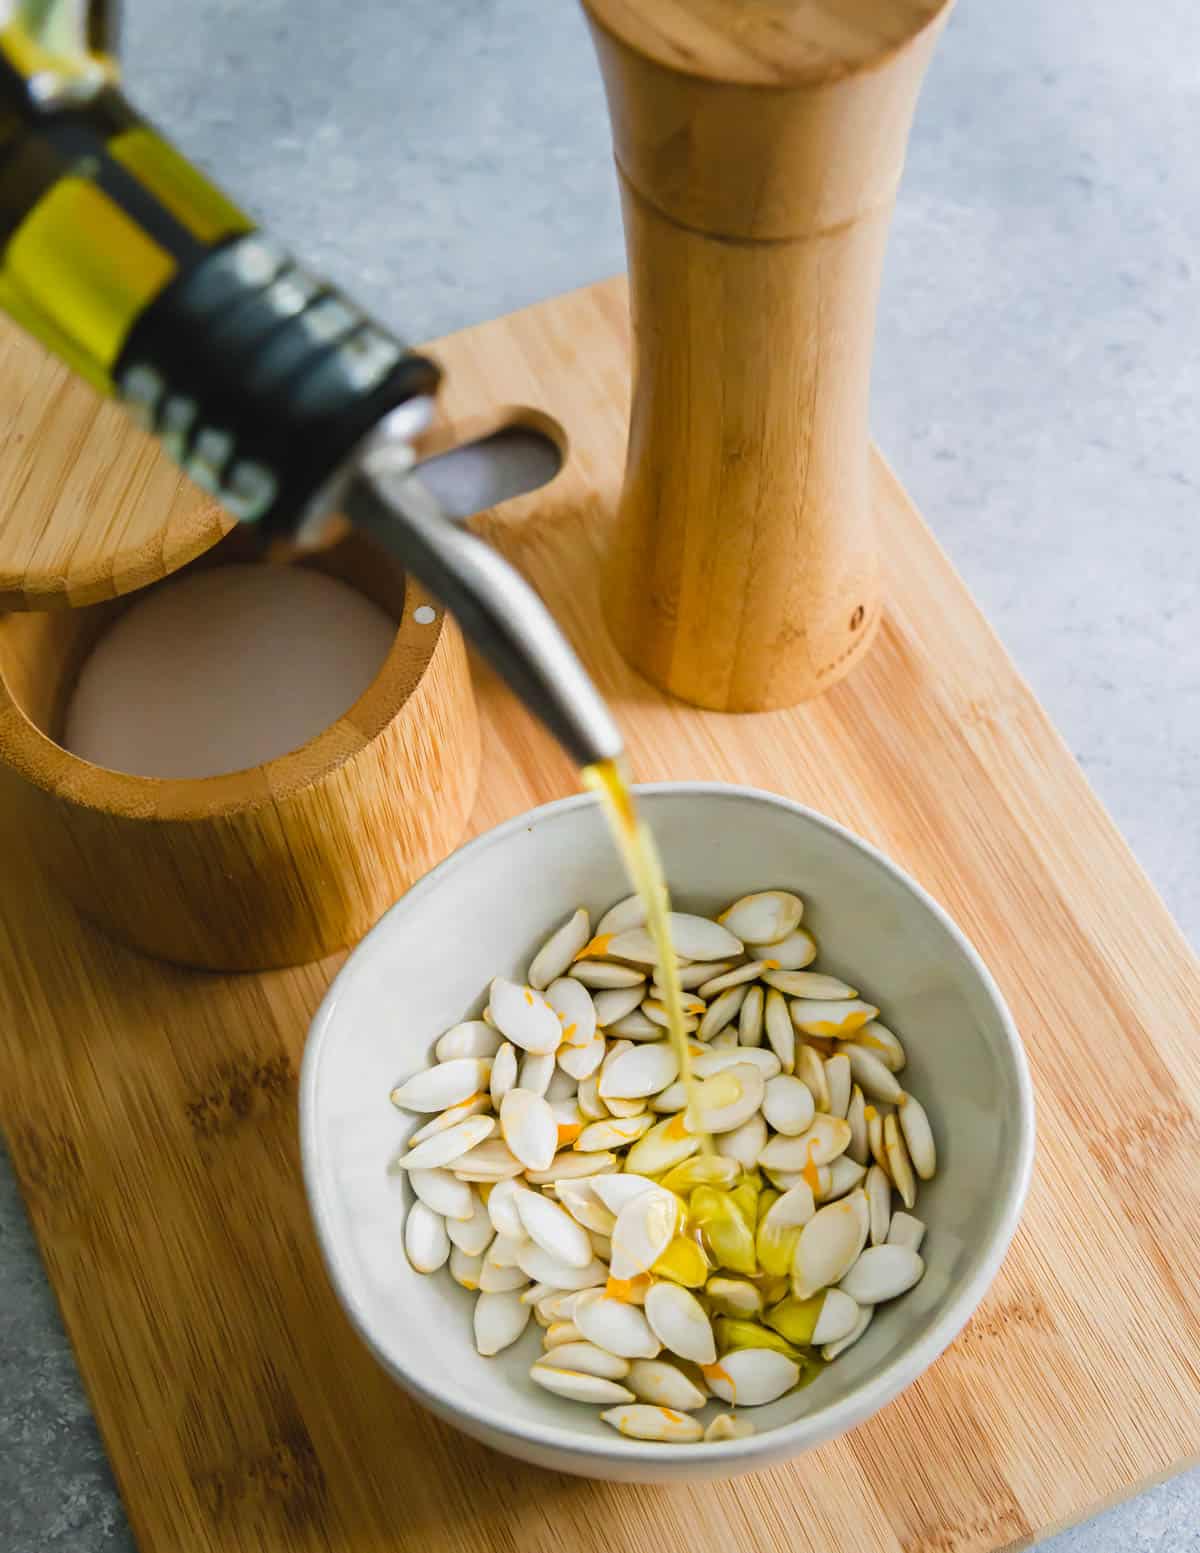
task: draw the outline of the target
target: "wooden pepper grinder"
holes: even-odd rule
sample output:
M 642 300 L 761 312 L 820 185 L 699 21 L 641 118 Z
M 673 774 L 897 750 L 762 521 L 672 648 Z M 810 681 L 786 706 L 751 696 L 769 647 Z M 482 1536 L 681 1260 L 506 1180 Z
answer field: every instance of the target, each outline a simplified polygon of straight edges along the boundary
M 919 86 L 951 0 L 583 0 L 604 74 L 623 204 L 635 342 L 635 377 L 628 456 L 616 535 L 604 581 L 606 614 L 619 649 L 648 679 L 689 702 L 720 710 L 761 710 L 797 702 L 830 687 L 864 655 L 879 621 L 879 584 L 869 465 L 868 393 L 876 298 L 889 221 Z

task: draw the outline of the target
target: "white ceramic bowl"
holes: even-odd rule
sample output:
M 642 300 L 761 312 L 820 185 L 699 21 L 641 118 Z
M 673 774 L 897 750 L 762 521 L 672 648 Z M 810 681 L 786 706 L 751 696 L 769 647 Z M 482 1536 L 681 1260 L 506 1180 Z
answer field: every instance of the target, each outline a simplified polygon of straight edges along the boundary
M 493 975 L 521 976 L 542 939 L 581 902 L 596 914 L 628 891 L 597 804 L 585 796 L 554 802 L 515 819 L 465 845 L 410 890 L 359 945 L 333 983 L 312 1024 L 303 1067 L 301 1109 L 303 1163 L 313 1215 L 335 1289 L 375 1356 L 413 1396 L 450 1423 L 499 1450 L 547 1467 L 606 1479 L 656 1481 L 729 1475 L 790 1457 L 863 1421 L 915 1379 L 959 1332 L 989 1287 L 1014 1233 L 1027 1189 L 1034 1148 L 1034 1103 L 1025 1059 L 1013 1022 L 987 969 L 942 908 L 878 852 L 829 820 L 781 797 L 735 786 L 673 783 L 639 788 L 639 800 L 658 840 L 677 907 L 707 914 L 747 891 L 780 886 L 800 892 L 821 950 L 819 966 L 863 988 L 907 1045 L 907 1081 L 929 1110 L 938 1142 L 940 1173 L 921 1193 L 918 1210 L 928 1224 L 925 1276 L 917 1288 L 881 1312 L 864 1338 L 808 1387 L 752 1412 L 756 1435 L 718 1444 L 668 1446 L 625 1439 L 599 1420 L 599 1410 L 555 1398 L 528 1379 L 528 1367 L 540 1350 L 540 1330 L 533 1321 L 520 1342 L 498 1358 L 484 1359 L 473 1350 L 470 1295 L 443 1273 L 417 1276 L 403 1257 L 401 1223 L 411 1189 L 387 1166 L 417 1122 L 390 1106 L 390 1087 L 427 1061 L 439 1033 L 482 1008 L 482 994 Z

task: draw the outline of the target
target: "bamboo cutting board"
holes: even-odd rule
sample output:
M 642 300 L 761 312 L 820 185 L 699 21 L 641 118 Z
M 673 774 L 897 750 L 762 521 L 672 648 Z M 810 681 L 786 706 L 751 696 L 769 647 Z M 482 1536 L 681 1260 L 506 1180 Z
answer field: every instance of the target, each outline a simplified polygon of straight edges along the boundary
M 539 585 L 617 706 L 641 779 L 716 777 L 761 785 L 809 803 L 870 838 L 927 886 L 971 936 L 996 974 L 1028 1044 L 1039 1101 L 1040 1158 L 1022 1230 L 990 1295 L 959 1341 L 906 1395 L 856 1432 L 788 1466 L 742 1481 L 674 1490 L 584 1483 L 515 1464 L 448 1430 L 407 1400 L 368 1358 L 329 1291 L 307 1214 L 297 1159 L 296 1080 L 307 1023 L 338 962 L 253 977 L 181 972 L 117 948 L 84 925 L 38 879 L 17 836 L 5 834 L 0 873 L 0 1105 L 13 1158 L 136 1533 L 147 1553 L 417 1549 L 449 1553 L 695 1553 L 777 1549 L 874 1553 L 977 1553 L 1024 1544 L 1187 1463 L 1200 1439 L 1200 1155 L 1197 965 L 1160 902 L 914 508 L 881 460 L 873 473 L 888 589 L 884 625 L 865 663 L 824 698 L 796 709 L 737 718 L 672 704 L 627 671 L 604 636 L 595 598 L 596 561 L 620 482 L 627 409 L 625 290 L 614 281 L 467 331 L 435 347 L 448 370 L 446 409 L 456 432 L 474 433 L 503 405 L 539 409 L 561 422 L 571 452 L 554 485 L 490 513 L 482 528 Z M 568 763 L 489 675 L 478 675 L 485 761 L 473 831 L 576 786 Z

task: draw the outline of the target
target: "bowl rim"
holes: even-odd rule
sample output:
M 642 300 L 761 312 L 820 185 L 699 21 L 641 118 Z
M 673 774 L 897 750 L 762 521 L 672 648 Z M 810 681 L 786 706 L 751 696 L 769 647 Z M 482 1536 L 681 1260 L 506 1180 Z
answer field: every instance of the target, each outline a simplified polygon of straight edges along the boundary
M 839 1401 L 766 1432 L 741 1439 L 706 1444 L 702 1458 L 721 1476 L 751 1469 L 761 1455 L 776 1460 L 801 1454 L 857 1425 L 889 1403 L 936 1360 L 966 1325 L 996 1276 L 1017 1229 L 1031 1179 L 1035 1150 L 1035 1100 L 1028 1063 L 1016 1025 L 996 982 L 974 946 L 941 905 L 922 886 L 872 844 L 821 813 L 780 794 L 745 785 L 710 781 L 666 781 L 634 785 L 637 798 L 689 797 L 748 800 L 778 808 L 840 837 L 905 886 L 944 928 L 975 973 L 1000 1023 L 1019 1098 L 1016 1143 L 994 1235 L 973 1275 L 949 1297 L 945 1308 L 916 1342 L 900 1348 L 880 1369 Z M 471 1397 L 445 1396 L 418 1374 L 398 1363 L 378 1342 L 334 1239 L 318 1135 L 318 1086 L 339 999 L 339 987 L 356 962 L 364 963 L 385 939 L 389 920 L 402 907 L 409 910 L 442 882 L 509 837 L 559 815 L 599 804 L 591 793 L 581 793 L 551 801 L 522 812 L 463 843 L 406 891 L 355 947 L 331 983 L 310 1024 L 301 1069 L 299 1108 L 301 1162 L 311 1215 L 330 1282 L 358 1334 L 378 1361 L 407 1391 L 442 1418 L 471 1420 L 467 1430 L 482 1438 L 495 1434 L 522 1441 L 526 1447 L 571 1456 L 583 1472 L 588 1461 L 697 1466 L 696 1444 L 668 1444 L 634 1440 L 613 1432 L 612 1442 L 579 1435 L 554 1423 L 527 1425 L 511 1421 L 475 1404 Z

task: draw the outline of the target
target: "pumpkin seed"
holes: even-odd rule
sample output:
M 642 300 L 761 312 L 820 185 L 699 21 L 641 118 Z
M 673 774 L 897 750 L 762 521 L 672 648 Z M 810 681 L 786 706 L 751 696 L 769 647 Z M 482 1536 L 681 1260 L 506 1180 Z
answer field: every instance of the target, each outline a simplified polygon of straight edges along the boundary
M 926 1227 L 923 1222 L 903 1211 L 897 1211 L 892 1217 L 887 1239 L 888 1244 L 901 1246 L 914 1252 L 919 1252 L 926 1232 Z
M 589 1123 L 575 1141 L 574 1147 L 577 1152 L 586 1153 L 619 1149 L 643 1136 L 653 1126 L 653 1116 L 647 1112 L 630 1118 L 620 1118 L 615 1116 Z
M 785 938 L 797 928 L 802 918 L 804 908 L 802 900 L 790 892 L 773 890 L 753 893 L 742 897 L 721 913 L 717 920 L 731 932 L 750 944 L 757 945 L 772 944 Z
M 670 1028 L 664 996 L 660 996 L 656 989 L 652 988 L 652 996 L 646 999 L 641 1006 L 644 1013 L 664 1030 Z M 685 1018 L 685 1027 L 690 1020 L 704 1014 L 706 1006 L 704 999 L 692 993 L 681 992 L 680 1005 Z
M 924 1263 L 918 1254 L 903 1246 L 884 1244 L 866 1248 L 840 1281 L 840 1288 L 860 1304 L 874 1305 L 896 1297 L 914 1286 L 924 1273 Z
M 695 1240 L 683 1235 L 676 1235 L 653 1264 L 651 1271 L 656 1277 L 668 1279 L 689 1288 L 703 1288 L 709 1272 L 709 1264 L 703 1250 Z
M 764 1117 L 768 1124 L 778 1132 L 790 1136 L 795 1136 L 805 1132 L 813 1122 L 815 1107 L 812 1093 L 799 1078 L 781 1073 L 766 1083 L 762 1107 Z
M 472 1020 L 455 1025 L 445 1032 L 435 1045 L 434 1054 L 439 1064 L 458 1058 L 492 1058 L 499 1048 L 502 1038 L 498 1032 L 481 1020 Z
M 416 1111 L 439 1111 L 463 1103 L 488 1087 L 492 1063 L 490 1059 L 462 1058 L 439 1063 L 416 1074 L 391 1092 L 391 1101 L 396 1107 Z
M 709 1044 L 709 1049 L 715 1050 L 734 1049 L 739 1046 L 737 1028 L 731 1024 L 714 1036 Z
M 935 1177 L 937 1164 L 935 1144 L 927 1113 L 921 1103 L 908 1093 L 901 1096 L 897 1113 L 900 1129 L 913 1167 L 920 1178 L 927 1181 Z
M 525 1287 L 529 1280 L 519 1267 L 503 1266 L 492 1260 L 490 1251 L 483 1256 L 478 1283 L 479 1290 L 483 1293 L 511 1293 L 516 1294 Z
M 763 1271 L 776 1276 L 788 1275 L 800 1230 L 813 1218 L 816 1208 L 813 1193 L 807 1182 L 802 1182 L 781 1195 L 771 1204 L 758 1226 L 756 1238 L 756 1256 Z
M 436 1168 L 454 1162 L 469 1152 L 492 1133 L 496 1124 L 492 1117 L 474 1116 L 423 1140 L 406 1154 L 398 1156 L 393 1162 L 396 1168 L 407 1170 Z
M 767 1040 L 784 1073 L 791 1074 L 795 1066 L 795 1034 L 784 995 L 772 987 L 765 993 L 764 1024 Z
M 730 1193 L 702 1185 L 693 1190 L 689 1204 L 691 1224 L 700 1230 L 704 1243 L 716 1266 L 755 1277 L 759 1270 L 756 1256 L 754 1231 Z
M 849 1061 L 853 1077 L 867 1098 L 878 1102 L 897 1103 L 903 1092 L 896 1078 L 877 1057 L 852 1042 L 842 1048 Z
M 434 1212 L 445 1218 L 456 1220 L 467 1220 L 473 1216 L 473 1196 L 470 1186 L 457 1180 L 450 1171 L 440 1169 L 426 1170 L 409 1170 L 409 1180 L 416 1196 Z
M 916 1201 L 916 1179 L 900 1125 L 897 1113 L 890 1113 L 883 1121 L 885 1151 L 887 1156 L 889 1173 L 906 1209 L 911 1211 Z
M 712 1326 L 700 1302 L 685 1288 L 675 1283 L 663 1281 L 653 1285 L 646 1296 L 645 1315 L 650 1328 L 664 1348 L 680 1357 L 702 1365 L 716 1360 L 716 1349 Z
M 662 1027 L 655 1023 L 640 1007 L 632 1012 L 615 1021 L 607 1028 L 607 1034 L 623 1038 L 628 1041 L 660 1041 L 663 1033 Z
M 581 1084 L 598 1071 L 606 1055 L 607 1046 L 603 1035 L 598 1031 L 593 1039 L 585 1046 L 581 1047 L 564 1044 L 559 1048 L 556 1059 L 561 1069 Z
M 649 1273 L 641 1273 L 630 1279 L 619 1279 L 609 1276 L 604 1286 L 604 1292 L 607 1297 L 644 1307 L 645 1297 L 654 1280 Z
M 830 1288 L 825 1292 L 812 1337 L 813 1345 L 819 1347 L 839 1341 L 852 1331 L 860 1319 L 860 1305 L 841 1288 Z
M 495 1024 L 509 1041 L 526 1051 L 544 1053 L 556 1051 L 562 1040 L 562 1029 L 558 1017 L 540 992 L 498 977 L 491 984 L 489 1005 Z
M 612 1235 L 613 1256 L 610 1266 L 612 1277 L 619 1279 L 628 1279 L 647 1271 L 666 1249 L 680 1227 L 681 1215 L 679 1199 L 672 1193 L 659 1186 L 633 1196 L 618 1212 Z
M 720 993 L 708 1007 L 700 1021 L 697 1033 L 699 1041 L 704 1042 L 710 1040 L 734 1020 L 738 1014 L 748 989 L 743 985 L 735 985 Z
M 511 1240 L 520 1240 L 527 1236 L 518 1214 L 515 1198 L 521 1187 L 515 1179 L 509 1178 L 496 1183 L 487 1197 L 486 1212 L 495 1231 Z
M 530 1307 L 524 1305 L 513 1291 L 489 1293 L 480 1293 L 475 1302 L 473 1320 L 476 1348 L 481 1355 L 492 1356 L 515 1343 L 523 1333 L 530 1318 Z
M 876 1020 L 866 1024 L 852 1035 L 852 1044 L 865 1048 L 893 1073 L 899 1073 L 906 1065 L 906 1054 L 900 1041 L 890 1029 Z
M 700 1150 L 700 1138 L 688 1131 L 684 1114 L 679 1113 L 664 1119 L 653 1126 L 632 1146 L 625 1160 L 625 1168 L 638 1174 L 655 1175 L 664 1173 Z
M 674 1114 L 682 1111 L 686 1108 L 688 1101 L 687 1089 L 681 1079 L 672 1084 L 649 1100 L 649 1109 L 658 1114 Z
M 701 1424 L 686 1414 L 669 1407 L 634 1403 L 613 1408 L 600 1415 L 603 1420 L 624 1436 L 636 1439 L 668 1443 L 688 1443 L 701 1440 L 704 1432 Z
M 827 1109 L 830 1114 L 843 1118 L 847 1117 L 852 1091 L 852 1077 L 849 1060 L 843 1052 L 825 1059 L 824 1067 L 828 1100 Z
M 863 1182 L 867 1173 L 866 1168 L 850 1158 L 848 1154 L 844 1154 L 833 1161 L 829 1166 L 820 1168 L 828 1172 L 829 1179 L 823 1190 L 818 1189 L 817 1197 L 819 1202 L 832 1201 L 845 1195 Z
M 577 980 L 586 987 L 605 990 L 620 988 L 643 987 L 646 978 L 644 972 L 633 967 L 600 960 L 576 961 L 568 974 L 571 978 Z
M 716 1364 L 704 1366 L 703 1373 L 712 1393 L 723 1401 L 735 1406 L 757 1406 L 772 1402 L 796 1385 L 800 1375 L 799 1366 L 785 1355 L 766 1348 L 744 1348 L 724 1355 Z
M 801 1045 L 796 1058 L 796 1073 L 810 1091 L 817 1111 L 829 1114 L 831 1099 L 823 1061 L 816 1051 L 807 1045 Z
M 800 997 L 791 1003 L 791 1020 L 798 1030 L 810 1035 L 846 1038 L 850 1034 L 877 1016 L 879 1009 L 857 998 L 833 1000 Z
M 657 1359 L 636 1359 L 629 1365 L 626 1382 L 639 1400 L 675 1410 L 686 1411 L 704 1407 L 706 1396 L 683 1371 L 668 1361 Z
M 560 1372 L 600 1379 L 610 1383 L 622 1379 L 630 1370 L 629 1362 L 585 1342 L 573 1342 L 569 1344 L 561 1344 L 537 1360 L 531 1369 L 531 1375 L 550 1390 L 557 1390 L 561 1395 L 576 1396 L 571 1390 L 565 1390 L 539 1377 L 538 1372 Z M 594 1401 L 632 1400 L 633 1393 L 625 1391 L 625 1397 L 603 1396 L 577 1396 L 577 1400 Z
M 866 1118 L 871 1159 L 890 1175 L 890 1166 L 885 1143 L 883 1114 L 876 1106 L 867 1105 L 864 1114 Z
M 891 1198 L 892 1184 L 886 1172 L 877 1165 L 872 1165 L 866 1176 L 866 1192 L 870 1214 L 870 1238 L 873 1245 L 883 1244 L 887 1239 L 891 1217 Z
M 748 1349 L 764 1349 L 783 1354 L 798 1363 L 804 1356 L 777 1332 L 758 1322 L 737 1318 L 720 1316 L 714 1323 L 717 1342 L 722 1354 Z
M 703 1079 L 696 1086 L 694 1100 L 701 1130 L 715 1136 L 735 1131 L 757 1114 L 764 1104 L 765 1084 L 761 1072 L 754 1064 L 738 1062 Z
M 709 1278 L 705 1287 L 705 1291 L 713 1308 L 717 1313 L 747 1319 L 756 1319 L 762 1314 L 763 1302 L 761 1292 L 754 1284 L 746 1280 L 717 1275 Z
M 823 1360 L 828 1363 L 836 1359 L 857 1341 L 863 1334 L 873 1319 L 875 1307 L 869 1305 L 859 1307 L 859 1314 L 854 1327 L 847 1335 L 836 1341 L 825 1345 L 821 1352 Z
M 672 1046 L 665 1041 L 650 1045 L 635 1046 L 621 1052 L 603 1066 L 599 1082 L 599 1095 L 603 1100 L 643 1098 L 659 1093 L 675 1081 L 679 1072 L 679 1060 Z
M 808 1130 L 797 1136 L 778 1135 L 770 1140 L 760 1156 L 762 1166 L 790 1171 L 802 1171 L 808 1163 L 818 1166 L 827 1165 L 845 1151 L 850 1135 L 849 1124 L 843 1120 L 818 1112 Z
M 597 1259 L 590 1260 L 587 1266 L 581 1268 L 571 1265 L 531 1240 L 522 1246 L 520 1268 L 530 1281 L 548 1284 L 553 1288 L 574 1291 L 602 1286 L 607 1279 L 608 1269 Z M 485 1273 L 487 1268 L 487 1262 L 485 1257 Z M 589 1257 L 591 1252 L 589 1240 Z
M 452 1245 L 449 1258 L 449 1269 L 452 1277 L 464 1288 L 471 1292 L 478 1291 L 483 1259 L 482 1255 L 470 1255 L 458 1247 Z
M 805 928 L 798 928 L 784 939 L 772 944 L 769 948 L 769 955 L 778 970 L 799 970 L 809 965 L 817 958 L 817 945 L 811 934 Z
M 709 999 L 733 987 L 756 980 L 765 970 L 769 970 L 774 963 L 769 960 L 754 960 L 735 967 L 710 979 L 699 986 L 698 991 L 700 999 Z
M 544 1096 L 551 1103 L 566 1099 L 576 1099 L 578 1091 L 578 1081 L 560 1067 L 552 1074 Z M 560 1052 L 565 1048 L 560 1048 Z
M 592 1189 L 605 1207 L 616 1216 L 630 1200 L 642 1193 L 657 1188 L 657 1184 L 654 1180 L 627 1169 L 620 1174 L 595 1178 L 590 1183 Z
M 643 925 L 645 921 L 645 906 L 639 894 L 635 894 L 626 897 L 608 909 L 599 920 L 596 927 L 597 936 L 617 934 L 631 928 Z
M 665 1189 L 686 1196 L 697 1185 L 710 1185 L 729 1188 L 734 1186 L 742 1172 L 739 1162 L 727 1155 L 696 1155 L 668 1172 L 662 1179 L 661 1184 Z
M 498 1110 L 505 1094 L 516 1085 L 518 1066 L 515 1046 L 506 1041 L 499 1049 L 493 1061 L 490 1079 L 490 1095 L 493 1107 Z
M 734 968 L 736 962 L 730 959 L 717 961 L 698 961 L 681 968 L 679 974 L 681 989 L 686 992 L 694 991 L 706 983 Z M 660 999 L 664 990 L 656 980 L 654 991 Z
M 517 1087 L 543 1098 L 555 1071 L 556 1061 L 554 1053 L 547 1054 L 528 1054 L 520 1061 Z
M 411 1266 L 419 1273 L 428 1274 L 439 1270 L 449 1259 L 451 1248 L 445 1219 L 420 1199 L 411 1204 L 405 1223 L 404 1237 L 405 1251 Z
M 840 1281 L 854 1264 L 866 1241 L 869 1230 L 869 1210 L 864 1192 L 857 1190 L 847 1197 L 819 1209 L 803 1228 L 796 1246 L 791 1272 L 793 1294 L 803 1300 L 821 1289 Z
M 564 975 L 578 953 L 591 938 L 589 914 L 581 907 L 551 935 L 534 958 L 529 968 L 528 982 L 535 989 L 544 990 L 553 982 Z
M 594 1189 L 592 1179 L 585 1177 L 576 1181 L 565 1180 L 555 1184 L 554 1191 L 566 1210 L 586 1229 L 594 1230 L 603 1235 L 611 1235 L 617 1217 L 602 1202 Z
M 775 1053 L 763 1048 L 737 1048 L 727 1051 L 701 1048 L 692 1065 L 694 1075 L 702 1080 L 735 1065 L 749 1064 L 757 1068 L 766 1082 L 780 1072 L 780 1062 Z
M 644 984 L 640 982 L 632 986 L 615 988 L 598 992 L 594 998 L 595 1021 L 599 1027 L 606 1028 L 635 1010 L 641 1005 L 644 995 Z
M 572 1147 L 559 1152 L 548 1170 L 541 1172 L 526 1172 L 526 1180 L 532 1185 L 548 1185 L 562 1180 L 593 1176 L 618 1168 L 617 1156 L 611 1152 L 575 1152 Z
M 597 1034 L 596 1008 L 589 991 L 576 980 L 564 976 L 554 980 L 545 991 L 546 1002 L 556 1015 L 562 1028 L 562 1041 L 564 1045 L 585 1049 Z
M 446 1229 L 451 1242 L 465 1252 L 472 1255 L 482 1255 L 493 1241 L 494 1228 L 487 1210 L 482 1200 L 473 1188 L 467 1188 L 471 1193 L 471 1215 L 466 1219 L 446 1220 Z
M 522 1234 L 517 1237 L 497 1236 L 486 1249 L 486 1258 L 495 1268 L 518 1268 L 521 1249 L 529 1238 L 522 1225 Z M 525 1301 L 531 1303 L 542 1297 L 547 1291 L 547 1286 L 541 1285 L 539 1293 Z
M 760 984 L 749 988 L 738 1015 L 738 1041 L 743 1047 L 757 1048 L 762 1044 L 764 1029 L 764 989 Z
M 705 1443 L 713 1443 L 749 1437 L 756 1433 L 755 1426 L 749 1421 L 730 1413 L 716 1415 L 705 1429 L 703 1438 Z
M 599 1120 L 609 1114 L 607 1107 L 599 1097 L 598 1089 L 599 1071 L 594 1071 L 578 1082 L 577 1102 L 585 1118 L 591 1120 Z
M 537 1192 L 522 1189 L 516 1193 L 514 1199 L 521 1222 L 529 1239 L 553 1258 L 571 1268 L 582 1269 L 593 1264 L 593 1250 L 586 1230 L 558 1203 Z M 554 1279 L 539 1278 L 538 1281 L 554 1284 Z M 523 1241 L 518 1248 L 518 1253 L 523 1247 Z
M 661 1346 L 640 1307 L 606 1296 L 601 1288 L 590 1291 L 576 1304 L 573 1319 L 588 1341 L 609 1352 L 625 1358 L 655 1358 Z
M 721 1148 L 724 1156 L 735 1159 L 746 1171 L 756 1168 L 768 1136 L 766 1124 L 761 1115 L 755 1115 L 737 1128 L 721 1136 Z
M 780 991 L 789 997 L 802 1000 L 807 999 L 837 1000 L 857 997 L 857 990 L 837 978 L 819 973 L 797 970 L 767 970 L 762 978 L 767 985 Z
M 453 1161 L 453 1170 L 458 1179 L 482 1182 L 495 1182 L 507 1177 L 519 1174 L 523 1167 L 520 1160 L 515 1157 L 502 1138 L 491 1138 L 477 1145 L 466 1154 Z
M 545 1296 L 539 1301 L 538 1314 L 554 1322 L 564 1322 L 571 1321 L 576 1303 L 580 1295 L 580 1291 L 557 1290 Z
M 581 1333 L 571 1320 L 551 1322 L 545 1329 L 543 1335 L 543 1348 L 548 1352 L 558 1347 L 583 1341 Z M 535 1308 L 535 1316 L 540 1319 L 542 1314 L 542 1306 L 540 1302 Z
M 449 1108 L 433 1118 L 411 1134 L 408 1140 L 408 1145 L 411 1149 L 426 1139 L 446 1130 L 464 1120 L 485 1113 L 489 1108 L 489 1096 L 485 1093 L 473 1096 L 459 1105 Z
M 847 1151 L 851 1159 L 865 1167 L 871 1158 L 863 1092 L 858 1085 L 853 1085 L 850 1102 L 846 1116 L 851 1128 L 851 1140 Z

